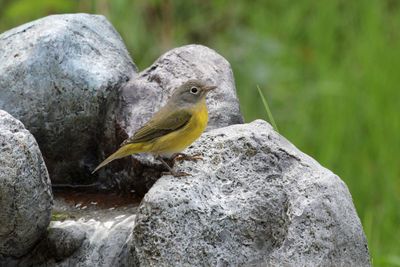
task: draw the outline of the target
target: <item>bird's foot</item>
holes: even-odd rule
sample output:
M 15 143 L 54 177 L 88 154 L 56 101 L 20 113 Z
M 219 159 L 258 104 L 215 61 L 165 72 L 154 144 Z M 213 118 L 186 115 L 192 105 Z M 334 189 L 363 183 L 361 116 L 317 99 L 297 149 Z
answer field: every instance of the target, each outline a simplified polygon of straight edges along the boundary
M 170 167 L 166 161 L 159 156 L 155 157 L 164 164 L 163 165 L 170 171 L 166 172 L 163 172 L 162 175 L 174 175 L 172 176 L 177 177 L 189 176 L 191 175 L 185 172 L 177 172 L 172 169 L 172 167 Z M 174 163 L 174 158 L 172 160 Z
M 177 172 L 173 171 L 169 171 L 167 172 L 163 172 L 162 175 L 171 175 L 175 177 L 191 176 L 191 174 L 184 172 Z
M 201 154 L 189 155 L 182 153 L 177 153 L 172 156 L 172 160 L 173 162 L 178 161 L 183 161 L 187 160 L 188 161 L 192 161 L 203 160 Z

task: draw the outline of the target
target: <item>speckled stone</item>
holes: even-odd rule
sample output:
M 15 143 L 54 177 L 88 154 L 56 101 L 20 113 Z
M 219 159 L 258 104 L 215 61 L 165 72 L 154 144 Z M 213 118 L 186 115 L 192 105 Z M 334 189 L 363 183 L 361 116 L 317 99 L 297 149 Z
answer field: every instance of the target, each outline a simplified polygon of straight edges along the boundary
M 214 130 L 203 135 L 188 151 L 192 154 L 199 153 L 203 154 L 203 160 L 196 162 L 185 162 L 176 165 L 176 170 L 189 172 L 193 176 L 181 177 L 164 176 L 157 181 L 144 198 L 138 210 L 133 240 L 135 248 L 135 254 L 142 266 L 370 266 L 369 256 L 366 238 L 353 204 L 351 196 L 344 182 L 337 176 L 300 151 L 272 129 L 268 123 L 258 120 L 251 123 L 231 126 Z
M 36 138 L 43 154 L 53 183 L 88 183 L 96 181 L 96 177 L 91 175 L 91 167 L 97 163 L 97 147 L 104 131 L 104 121 L 107 110 L 113 109 L 120 86 L 134 76 L 136 69 L 119 35 L 104 16 L 83 14 L 69 14 L 65 15 L 53 15 L 25 24 L 0 34 L 0 108 L 22 121 L 26 127 Z
M 3 110 L 0 110 L 0 223 L 0 266 L 4 266 L 1 262 L 7 257 L 19 257 L 27 253 L 39 240 L 43 236 L 50 221 L 50 216 L 52 204 L 52 196 L 49 176 L 40 151 L 35 139 L 24 127 L 22 123 Z

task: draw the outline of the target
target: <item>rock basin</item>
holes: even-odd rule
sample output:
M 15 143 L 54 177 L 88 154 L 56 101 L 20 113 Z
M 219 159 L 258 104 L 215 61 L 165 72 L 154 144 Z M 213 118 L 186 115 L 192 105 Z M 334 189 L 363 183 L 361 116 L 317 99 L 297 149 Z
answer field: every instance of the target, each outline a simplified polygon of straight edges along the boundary
M 1 189 L 13 197 L 14 182 L 18 177 L 23 183 L 31 180 L 22 174 L 35 172 L 43 183 L 41 193 L 45 198 L 41 215 L 35 219 L 28 216 L 26 229 L 38 229 L 27 242 L 2 232 L 5 238 L 18 241 L 15 252 L 9 244 L 1 247 L 0 266 L 289 266 L 370 266 L 366 239 L 347 187 L 340 178 L 300 151 L 262 120 L 244 124 L 240 113 L 233 75 L 229 62 L 212 49 L 199 45 L 188 45 L 168 51 L 142 72 L 138 72 L 119 35 L 104 17 L 85 14 L 70 14 L 47 17 L 18 27 L 0 35 L 0 71 L 3 75 L 0 81 L 0 106 L 25 124 L 26 131 L 20 122 L 15 124 L 27 139 L 19 138 L 9 162 L 19 162 L 11 165 L 2 164 L 0 177 L 13 185 Z M 193 78 L 202 79 L 219 87 L 219 91 L 208 100 L 210 115 L 209 129 L 185 152 L 204 155 L 202 161 L 177 163 L 175 169 L 193 174 L 187 177 L 162 176 L 164 168 L 150 156 L 138 155 L 115 161 L 95 175 L 90 175 L 93 168 L 148 119 L 167 99 L 174 87 L 185 80 Z M 55 196 L 51 222 L 47 229 L 52 201 L 47 173 L 39 150 L 28 131 L 37 139 L 53 183 Z M 29 210 L 25 204 L 14 207 L 4 204 L 11 212 Z M 6 144 L 12 144 L 14 132 L 6 130 Z M 2 216 L 4 222 L 12 224 L 11 216 Z M 16 199 L 27 204 L 27 196 Z M 30 227 L 41 221 L 40 228 Z M 21 164 L 20 158 L 28 159 Z

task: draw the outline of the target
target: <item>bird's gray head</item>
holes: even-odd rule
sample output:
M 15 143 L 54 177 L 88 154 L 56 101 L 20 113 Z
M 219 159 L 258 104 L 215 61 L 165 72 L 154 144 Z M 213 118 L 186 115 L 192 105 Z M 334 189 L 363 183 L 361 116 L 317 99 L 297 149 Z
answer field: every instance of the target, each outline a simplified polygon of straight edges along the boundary
M 204 99 L 208 92 L 218 87 L 207 85 L 203 82 L 199 80 L 189 80 L 180 86 L 176 89 L 174 91 L 170 99 L 172 101 L 176 104 L 180 106 L 197 104 L 199 102 Z

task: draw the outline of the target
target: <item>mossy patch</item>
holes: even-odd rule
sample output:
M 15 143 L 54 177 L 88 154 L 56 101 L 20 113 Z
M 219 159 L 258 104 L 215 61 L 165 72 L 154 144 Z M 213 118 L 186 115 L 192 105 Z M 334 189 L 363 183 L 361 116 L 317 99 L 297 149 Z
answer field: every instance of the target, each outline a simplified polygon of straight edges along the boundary
M 51 221 L 65 221 L 65 220 L 74 218 L 74 216 L 70 214 L 66 213 L 59 212 L 53 211 L 51 215 Z

